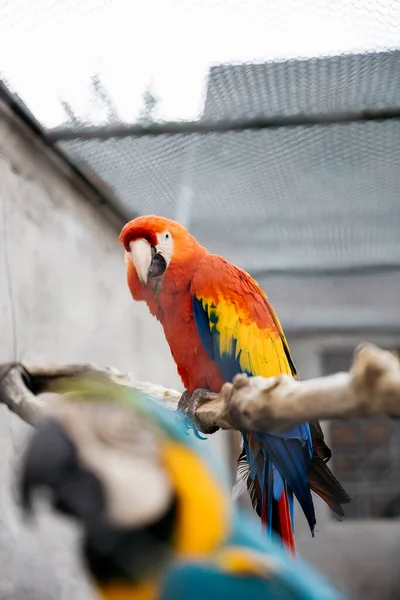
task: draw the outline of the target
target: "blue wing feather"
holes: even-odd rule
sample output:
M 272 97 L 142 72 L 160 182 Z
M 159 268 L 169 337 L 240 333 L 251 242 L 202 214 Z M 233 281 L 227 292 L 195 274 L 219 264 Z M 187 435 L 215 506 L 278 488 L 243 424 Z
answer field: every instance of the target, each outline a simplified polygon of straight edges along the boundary
M 237 345 L 236 339 L 232 341 L 232 350 L 230 354 L 221 355 L 219 351 L 219 334 L 215 327 L 210 322 L 208 314 L 203 308 L 202 301 L 193 295 L 192 302 L 193 310 L 195 322 L 200 339 L 205 350 L 210 359 L 215 361 L 222 375 L 226 381 L 231 381 L 235 375 L 241 372 L 245 372 L 251 377 L 251 372 L 243 371 L 240 365 L 240 350 L 236 357 Z
M 195 322 L 200 339 L 203 346 L 207 354 L 211 360 L 215 360 L 215 352 L 214 345 L 213 336 L 210 329 L 210 324 L 208 316 L 202 305 L 202 301 L 193 296 L 192 301 L 193 310 Z

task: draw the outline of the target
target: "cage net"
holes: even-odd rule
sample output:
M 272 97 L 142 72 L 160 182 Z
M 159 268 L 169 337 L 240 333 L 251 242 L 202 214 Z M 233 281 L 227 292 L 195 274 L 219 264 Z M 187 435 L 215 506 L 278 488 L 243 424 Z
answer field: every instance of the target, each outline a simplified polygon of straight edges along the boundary
M 360 267 L 395 267 L 400 262 L 400 169 L 400 121 L 393 119 L 379 121 L 269 127 L 264 129 L 184 135 L 178 134 L 99 140 L 71 140 L 61 143 L 87 163 L 115 190 L 127 213 L 158 214 L 184 221 L 204 243 L 253 272 L 276 270 L 323 270 Z M 209 74 L 203 118 L 209 123 L 258 117 L 271 118 L 356 113 L 366 110 L 392 109 L 400 105 L 400 51 L 383 53 L 345 56 L 305 61 L 260 64 L 224 65 L 213 68 Z
M 354 269 L 396 269 L 400 263 L 400 120 L 393 118 L 361 122 L 356 119 L 367 111 L 396 111 L 400 106 L 400 50 L 396 49 L 400 31 L 400 7 L 398 2 L 364 1 L 330 3 L 319 0 L 308 0 L 298 3 L 288 0 L 278 15 L 272 8 L 264 8 L 266 22 L 273 17 L 275 27 L 284 29 L 286 21 L 299 7 L 317 19 L 324 11 L 333 23 L 358 19 L 354 26 L 354 48 L 348 43 L 343 54 L 303 59 L 222 62 L 209 67 L 204 87 L 204 104 L 198 118 L 210 124 L 209 132 L 112 137 L 81 139 L 80 128 L 91 123 L 71 120 L 57 129 L 59 136 L 57 143 L 93 169 L 114 191 L 128 218 L 137 214 L 156 213 L 182 221 L 205 245 L 255 274 L 267 272 L 324 272 Z M 225 132 L 213 131 L 212 123 L 246 121 L 256 118 L 275 120 L 278 126 Z M 296 125 L 296 119 L 328 118 L 336 116 L 350 122 Z M 183 6 L 172 2 L 173 14 L 165 26 L 169 27 Z M 256 26 L 260 13 L 255 11 L 253 17 L 255 32 L 260 37 L 260 29 Z M 52 2 L 53 12 L 58 15 L 56 5 L 66 11 L 65 3 Z M 365 40 L 361 44 L 357 26 L 364 28 Z M 299 47 L 304 48 L 304 37 L 297 31 Z M 242 4 L 243 16 L 253 9 L 251 2 L 246 9 Z M 356 51 L 360 45 L 369 46 L 369 51 Z M 62 138 L 63 129 L 70 131 L 68 140 Z M 185 72 L 181 72 L 180 85 L 185 86 Z M 164 52 L 161 45 L 155 51 L 156 57 Z M 106 124 L 117 121 L 112 115 Z M 19 11 L 28 6 L 22 2 Z

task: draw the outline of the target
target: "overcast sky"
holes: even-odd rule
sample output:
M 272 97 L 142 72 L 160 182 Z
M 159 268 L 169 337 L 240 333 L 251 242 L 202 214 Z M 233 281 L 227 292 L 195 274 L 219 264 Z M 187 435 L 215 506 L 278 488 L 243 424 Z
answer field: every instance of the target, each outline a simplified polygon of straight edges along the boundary
M 37 117 L 48 127 L 55 126 L 66 118 L 59 99 L 67 99 L 81 116 L 95 122 L 101 117 L 89 103 L 89 79 L 95 73 L 99 73 L 111 93 L 122 119 L 134 120 L 138 110 L 141 95 L 146 85 L 151 84 L 161 100 L 158 115 L 167 119 L 196 118 L 201 111 L 207 71 L 211 64 L 235 61 L 259 61 L 289 57 L 307 57 L 351 51 L 400 46 L 400 0 L 0 0 L 0 71 Z

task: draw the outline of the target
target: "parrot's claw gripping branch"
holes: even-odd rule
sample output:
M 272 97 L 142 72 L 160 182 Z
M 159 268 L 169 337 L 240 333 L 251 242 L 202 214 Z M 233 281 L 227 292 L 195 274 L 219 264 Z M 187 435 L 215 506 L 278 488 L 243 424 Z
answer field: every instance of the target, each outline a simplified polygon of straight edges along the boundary
M 195 429 L 205 434 L 214 434 L 220 427 L 217 425 L 208 425 L 199 420 L 196 415 L 197 410 L 206 403 L 211 402 L 216 402 L 220 396 L 205 389 L 197 389 L 191 395 L 186 389 L 180 398 L 177 409 L 182 411 L 189 420 Z
M 400 362 L 392 353 L 370 344 L 363 344 L 356 349 L 350 371 L 316 379 L 299 381 L 287 376 L 268 379 L 237 374 L 232 384 L 225 384 L 219 395 L 203 390 L 195 390 L 191 396 L 186 391 L 182 396 L 179 392 L 154 384 L 142 382 L 133 382 L 128 376 L 110 368 L 102 368 L 91 365 L 56 365 L 10 364 L 0 365 L 0 401 L 21 418 L 31 424 L 43 414 L 47 401 L 38 394 L 54 391 L 56 384 L 77 376 L 94 375 L 104 377 L 121 385 L 132 387 L 147 394 L 157 401 L 172 409 L 181 409 L 199 431 L 210 434 L 219 428 L 262 431 L 284 431 L 299 423 L 322 420 L 385 416 L 400 417 Z

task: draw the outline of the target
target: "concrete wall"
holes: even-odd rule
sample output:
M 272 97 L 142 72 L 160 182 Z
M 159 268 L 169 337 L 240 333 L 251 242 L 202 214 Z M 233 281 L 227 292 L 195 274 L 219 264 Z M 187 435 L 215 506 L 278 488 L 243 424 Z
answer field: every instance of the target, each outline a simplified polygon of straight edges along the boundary
M 143 380 L 148 380 L 179 389 L 181 385 L 160 325 L 149 315 L 146 306 L 132 302 L 126 285 L 123 252 L 118 242 L 119 229 L 106 218 L 95 204 L 95 199 L 83 194 L 71 173 L 55 159 L 0 104 L 0 329 L 1 333 L 0 362 L 13 360 L 67 362 L 94 362 L 113 366 Z M 15 471 L 29 428 L 0 405 L 0 600 L 47 600 L 91 597 L 91 591 L 75 575 L 79 571 L 74 550 L 76 538 L 71 526 L 45 514 L 29 529 L 21 520 L 12 489 L 15 481 Z M 222 433 L 214 438 L 214 444 L 224 450 Z M 13 310 L 15 331 L 13 335 Z

